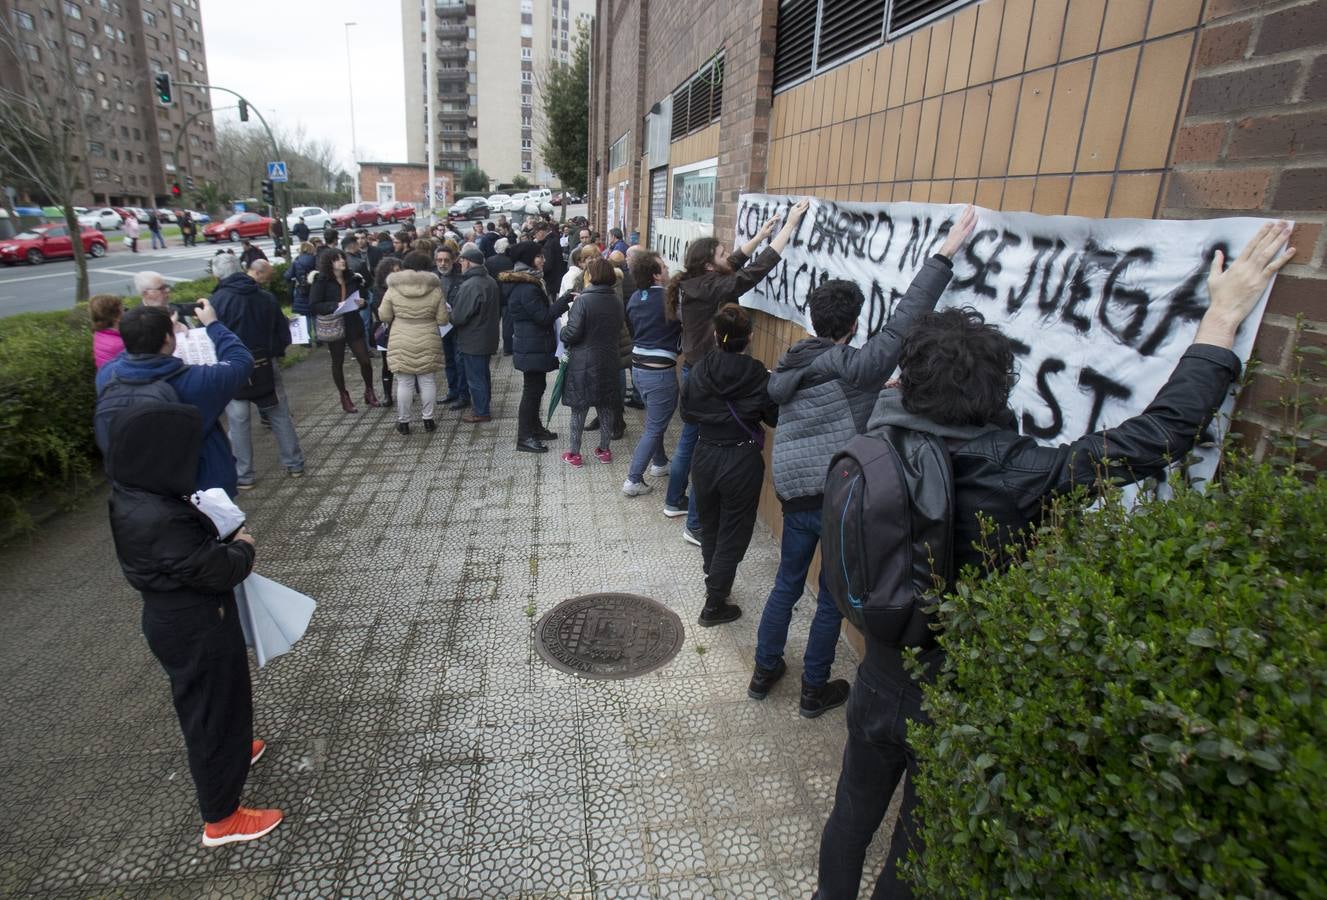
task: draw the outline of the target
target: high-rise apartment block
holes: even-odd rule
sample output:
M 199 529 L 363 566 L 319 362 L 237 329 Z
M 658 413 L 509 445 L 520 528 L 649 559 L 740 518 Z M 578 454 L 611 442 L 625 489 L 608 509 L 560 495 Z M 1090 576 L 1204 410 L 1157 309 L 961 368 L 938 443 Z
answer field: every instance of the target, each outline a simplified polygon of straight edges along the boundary
M 88 125 L 82 189 L 75 196 L 76 204 L 162 206 L 174 203 L 170 186 L 217 179 L 219 171 L 210 101 L 206 91 L 179 86 L 181 82 L 207 83 L 207 67 L 198 0 L 0 0 L 1 32 L 5 49 L 0 51 L 0 87 L 19 94 L 49 93 L 72 72 Z M 162 106 L 155 97 L 153 81 L 155 73 L 168 72 L 175 83 L 172 106 Z
M 472 164 L 484 169 L 493 180 L 504 183 L 520 175 L 539 185 L 556 185 L 556 179 L 544 164 L 539 151 L 540 100 L 537 83 L 554 63 L 569 62 L 579 26 L 591 24 L 595 0 L 402 0 L 408 153 L 411 162 L 426 162 L 428 129 L 434 127 L 438 168 L 458 174 Z M 426 72 L 427 28 L 434 28 L 435 85 L 428 85 Z M 431 88 L 437 104 L 433 122 L 429 122 L 424 97 Z

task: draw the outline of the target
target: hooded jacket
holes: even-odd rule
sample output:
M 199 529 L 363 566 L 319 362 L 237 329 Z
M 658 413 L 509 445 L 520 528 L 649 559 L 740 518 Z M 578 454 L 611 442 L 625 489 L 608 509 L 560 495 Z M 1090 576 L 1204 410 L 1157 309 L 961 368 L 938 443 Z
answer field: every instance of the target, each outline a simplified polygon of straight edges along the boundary
M 308 277 L 316 268 L 316 259 L 312 253 L 300 253 L 290 265 L 284 276 L 290 285 L 292 298 L 292 309 L 295 313 L 307 315 L 311 313 Z
M 723 304 L 736 301 L 760 282 L 779 261 L 780 253 L 768 246 L 748 265 L 748 257 L 739 249 L 732 252 L 727 260 L 732 269 L 729 273 L 708 271 L 680 283 L 679 317 L 683 324 L 683 353 L 686 364 L 693 365 L 715 346 L 712 319 Z
M 222 279 L 210 298 L 219 320 L 239 338 L 256 358 L 282 357 L 291 342 L 289 324 L 272 294 L 260 287 L 252 277 L 241 272 Z
M 698 424 L 700 440 L 725 442 L 755 440 L 754 436 L 761 433 L 762 424 L 777 425 L 779 407 L 770 399 L 767 389 L 769 375 L 763 364 L 745 353 L 732 353 L 715 349 L 694 365 L 683 385 L 681 397 L 682 418 L 685 422 Z
M 237 492 L 237 477 L 234 459 L 226 432 L 220 426 L 219 419 L 226 406 L 248 379 L 253 369 L 253 356 L 240 339 L 218 321 L 207 326 L 206 331 L 215 345 L 218 365 L 189 366 L 177 357 L 158 354 L 122 354 L 105 365 L 97 374 L 96 385 L 98 392 L 117 374 L 127 379 L 158 379 L 171 376 L 169 383 L 175 390 L 181 402 L 197 408 L 201 415 L 202 431 L 201 450 L 195 462 L 196 475 L 193 489 L 223 488 L 233 497 Z
M 185 404 L 147 404 L 126 409 L 111 425 L 110 460 L 116 475 L 109 504 L 110 524 L 117 555 L 126 578 L 149 605 L 180 609 L 200 603 L 222 601 L 252 572 L 255 549 L 244 541 L 220 542 L 215 526 L 189 499 L 194 490 L 194 472 L 201 445 L 203 420 L 196 408 Z
M 402 270 L 391 274 L 386 278 L 387 290 L 378 311 L 380 319 L 391 326 L 387 354 L 388 367 L 395 373 L 414 375 L 433 373 L 445 367 L 439 327 L 448 323 L 448 316 L 439 279 L 433 272 Z
M 1162 476 L 1169 464 L 1187 454 L 1241 372 L 1239 358 L 1228 349 L 1196 343 L 1184 353 L 1167 382 L 1144 411 L 1118 425 L 1057 446 L 1044 446 L 1017 432 L 1015 415 L 1009 410 L 996 421 L 979 426 L 946 426 L 906 411 L 898 390 L 882 391 L 868 423 L 868 435 L 890 425 L 932 433 L 944 438 L 950 447 L 954 490 L 954 570 L 985 563 L 977 547 L 981 517 L 994 523 L 993 546 L 1000 547 L 1022 540 L 1021 531 L 1040 522 L 1047 501 L 1080 487 L 1093 494 L 1100 485 L 1099 474 L 1118 484 Z M 900 649 L 874 643 L 868 634 L 863 665 L 914 691 L 919 690 L 903 667 Z M 918 656 L 930 675 L 937 671 L 943 652 L 935 645 Z
M 854 436 L 864 431 L 877 395 L 897 366 L 904 339 L 918 317 L 933 309 L 952 277 L 952 265 L 947 258 L 937 255 L 927 260 L 901 299 L 888 323 L 859 349 L 816 336 L 799 341 L 786 351 L 769 380 L 769 395 L 781 407 L 772 455 L 774 489 L 786 511 L 820 509 L 830 459 Z
M 554 328 L 557 319 L 568 310 L 569 298 L 565 297 L 550 305 L 542 278 L 533 270 L 514 270 L 500 273 L 498 279 L 513 326 L 513 365 L 517 371 L 550 372 L 560 367 L 556 356 L 557 338 Z
M 458 277 L 458 284 L 451 297 L 451 321 L 455 328 L 457 352 L 475 356 L 492 356 L 497 352 L 500 341 L 502 290 L 485 266 L 475 264 Z
M 572 409 L 615 408 L 619 402 L 619 336 L 623 327 L 623 312 L 614 287 L 605 285 L 590 285 L 583 290 L 571 307 L 567 324 L 562 328 L 561 338 L 568 351 L 568 358 L 562 403 Z

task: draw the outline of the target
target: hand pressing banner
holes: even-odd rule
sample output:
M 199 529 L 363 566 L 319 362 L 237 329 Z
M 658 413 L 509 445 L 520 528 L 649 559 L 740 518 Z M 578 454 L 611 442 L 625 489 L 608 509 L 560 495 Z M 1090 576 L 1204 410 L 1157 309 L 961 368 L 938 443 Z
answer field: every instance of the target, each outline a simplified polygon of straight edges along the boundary
M 1046 445 L 1058 444 L 1116 424 L 1141 411 L 1152 400 L 1193 338 L 1208 303 L 1207 280 L 1217 250 L 1232 260 L 1265 222 L 1258 218 L 1232 218 L 1195 221 L 1106 220 L 979 210 L 975 232 L 954 258 L 954 278 L 938 306 L 973 306 L 1014 341 L 1019 375 L 1010 400 L 1022 431 Z M 964 206 L 915 203 L 858 203 L 815 200 L 777 264 L 764 281 L 742 297 L 742 304 L 811 328 L 806 303 L 812 288 L 830 278 L 856 281 L 866 298 L 854 345 L 880 330 L 924 261 L 940 247 Z M 744 193 L 740 201 L 734 246 L 749 240 L 772 215 L 786 213 L 799 197 Z M 1266 292 L 1240 328 L 1233 350 L 1247 363 L 1266 302 Z M 1209 479 L 1220 456 L 1215 448 L 1202 449 L 1190 474 Z M 1219 442 L 1226 432 L 1233 397 L 1212 424 L 1204 442 Z

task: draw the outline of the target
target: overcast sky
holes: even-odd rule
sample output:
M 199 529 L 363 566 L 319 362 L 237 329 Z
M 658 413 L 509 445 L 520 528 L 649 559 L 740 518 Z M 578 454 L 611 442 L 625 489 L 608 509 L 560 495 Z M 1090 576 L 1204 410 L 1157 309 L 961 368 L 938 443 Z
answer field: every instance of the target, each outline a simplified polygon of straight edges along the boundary
M 310 137 L 329 140 L 337 147 L 341 164 L 351 171 L 352 145 L 346 64 L 345 21 L 357 22 L 351 29 L 351 69 L 354 79 L 355 142 L 360 160 L 405 161 L 406 147 L 400 7 L 396 0 L 320 0 L 316 4 L 283 0 L 201 0 L 202 18 L 210 83 L 237 90 L 259 108 L 272 126 L 290 130 L 301 123 Z M 233 107 L 236 99 L 224 93 L 213 93 L 214 108 Z M 234 109 L 216 113 L 217 124 L 238 119 Z M 253 116 L 249 125 L 262 128 Z

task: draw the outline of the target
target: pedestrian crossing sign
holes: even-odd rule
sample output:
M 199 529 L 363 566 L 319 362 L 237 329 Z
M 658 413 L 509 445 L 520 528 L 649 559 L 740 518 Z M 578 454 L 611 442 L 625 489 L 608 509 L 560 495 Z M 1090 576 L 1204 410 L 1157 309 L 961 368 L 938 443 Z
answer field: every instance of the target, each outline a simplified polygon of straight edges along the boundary
M 284 161 L 267 162 L 267 179 L 273 182 L 288 182 L 287 167 Z

